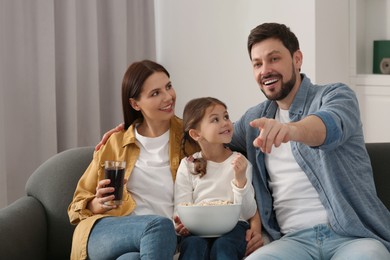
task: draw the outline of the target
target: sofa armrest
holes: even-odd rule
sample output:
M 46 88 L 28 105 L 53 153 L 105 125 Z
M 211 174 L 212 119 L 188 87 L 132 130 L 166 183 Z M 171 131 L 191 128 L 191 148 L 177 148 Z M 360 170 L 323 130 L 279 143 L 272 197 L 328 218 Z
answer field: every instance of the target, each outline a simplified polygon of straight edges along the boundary
M 26 196 L 19 199 L 7 207 L 0 209 L 0 252 L 2 259 L 46 259 L 47 228 L 45 212 L 41 203 L 33 197 L 29 196 Z

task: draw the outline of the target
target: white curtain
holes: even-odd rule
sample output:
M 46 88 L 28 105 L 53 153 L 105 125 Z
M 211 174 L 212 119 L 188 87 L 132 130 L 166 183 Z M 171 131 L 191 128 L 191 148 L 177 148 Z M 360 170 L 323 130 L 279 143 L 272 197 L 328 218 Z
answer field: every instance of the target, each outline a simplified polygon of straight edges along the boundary
M 128 65 L 134 61 L 142 59 L 155 59 L 154 0 L 0 0 L 0 208 L 6 206 L 25 194 L 24 187 L 29 176 L 39 165 L 55 153 L 74 147 L 94 145 L 99 141 L 103 133 L 122 122 L 121 83 L 123 75 Z

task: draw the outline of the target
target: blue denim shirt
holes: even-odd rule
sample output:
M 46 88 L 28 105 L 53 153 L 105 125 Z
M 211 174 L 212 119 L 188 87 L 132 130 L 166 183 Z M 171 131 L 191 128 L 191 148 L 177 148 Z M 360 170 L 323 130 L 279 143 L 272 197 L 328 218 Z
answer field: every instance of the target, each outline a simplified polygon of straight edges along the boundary
M 309 78 L 302 74 L 302 82 L 289 111 L 289 116 L 292 122 L 298 121 L 309 115 L 315 115 L 322 119 L 326 127 L 326 140 L 320 147 L 312 147 L 296 142 L 290 142 L 293 155 L 303 171 L 307 174 L 308 178 L 319 194 L 319 197 L 327 212 L 329 223 L 335 232 L 341 235 L 361 237 L 370 237 L 380 240 L 390 251 L 390 213 L 377 196 L 369 157 L 365 146 L 358 102 L 354 92 L 347 86 L 340 83 L 321 86 L 312 84 Z M 230 147 L 247 155 L 248 159 L 253 165 L 253 184 L 263 226 L 273 239 L 279 239 L 282 235 L 279 228 L 273 208 L 273 199 L 268 183 L 268 175 L 264 160 L 264 154 L 257 148 L 253 146 L 253 141 L 259 134 L 259 129 L 250 127 L 248 122 L 261 117 L 274 118 L 278 106 L 276 102 L 267 100 L 249 109 L 235 124 L 235 131 Z

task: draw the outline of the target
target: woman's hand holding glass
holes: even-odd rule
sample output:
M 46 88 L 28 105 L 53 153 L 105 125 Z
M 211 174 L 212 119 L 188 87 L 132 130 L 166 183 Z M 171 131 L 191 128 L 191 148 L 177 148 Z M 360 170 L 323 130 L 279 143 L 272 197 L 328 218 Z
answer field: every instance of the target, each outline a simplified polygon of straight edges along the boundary
M 107 203 L 105 202 L 111 201 L 115 199 L 115 195 L 106 195 L 111 193 L 115 190 L 114 189 L 113 187 L 108 187 L 106 186 L 110 183 L 110 179 L 104 179 L 100 181 L 99 181 L 97 186 L 96 189 L 95 197 L 88 203 L 87 207 L 92 213 L 97 214 L 102 214 L 110 210 L 114 209 L 118 207 L 118 205 L 106 205 Z M 125 185 L 127 181 L 127 179 L 126 178 L 124 181 Z

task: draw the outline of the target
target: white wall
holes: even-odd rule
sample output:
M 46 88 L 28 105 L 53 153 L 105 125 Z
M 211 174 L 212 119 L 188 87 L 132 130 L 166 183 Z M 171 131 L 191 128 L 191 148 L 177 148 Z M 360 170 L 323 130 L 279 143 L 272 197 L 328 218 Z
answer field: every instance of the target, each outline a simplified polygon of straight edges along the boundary
M 349 62 L 350 44 L 349 38 L 350 34 L 349 29 L 349 1 L 331 0 L 316 0 L 315 15 L 316 24 L 315 31 L 315 58 L 316 82 L 319 84 L 324 84 L 334 82 L 342 82 L 354 87 L 350 84 L 349 79 L 350 66 Z
M 302 69 L 315 83 L 316 77 L 315 54 L 316 50 L 315 17 L 315 1 L 309 0 L 290 1 L 286 0 L 275 0 L 271 1 L 261 0 L 196 0 L 155 0 L 157 61 L 163 64 L 171 74 L 171 79 L 176 90 L 178 98 L 176 112 L 180 117 L 185 103 L 192 98 L 203 96 L 214 96 L 227 103 L 232 120 L 236 120 L 251 106 L 256 104 L 265 99 L 254 80 L 246 45 L 248 35 L 251 29 L 264 22 L 278 22 L 287 24 L 298 37 L 304 56 L 304 63 Z

